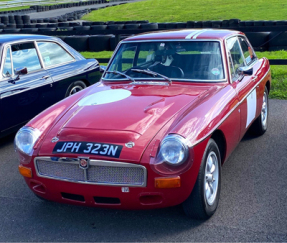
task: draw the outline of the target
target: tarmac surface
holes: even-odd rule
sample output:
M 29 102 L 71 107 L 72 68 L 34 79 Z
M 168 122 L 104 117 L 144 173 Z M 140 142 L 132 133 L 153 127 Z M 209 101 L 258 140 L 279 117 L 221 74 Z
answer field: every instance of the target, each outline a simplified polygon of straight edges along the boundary
M 162 209 L 142 211 L 127 211 L 91 208 L 53 203 L 40 200 L 30 191 L 19 174 L 17 169 L 18 163 L 13 145 L 13 135 L 0 140 L 1 169 L 0 174 L 0 241 L 46 241 L 69 242 L 102 241 L 228 241 L 287 241 L 287 101 L 279 100 L 270 100 L 270 115 L 268 132 L 261 137 L 255 138 L 247 134 L 222 168 L 222 186 L 219 207 L 214 216 L 209 221 L 195 221 L 185 216 L 180 206 Z
M 29 14 L 31 19 L 46 18 L 50 18 L 57 17 L 63 15 L 67 13 L 70 13 L 75 11 L 88 9 L 95 8 L 99 8 L 113 5 L 114 4 L 122 3 L 124 2 L 129 3 L 141 1 L 145 1 L 143 0 L 132 0 L 128 1 L 115 2 L 99 4 L 92 5 L 82 6 L 67 8 L 57 9 L 48 11 L 31 13 Z

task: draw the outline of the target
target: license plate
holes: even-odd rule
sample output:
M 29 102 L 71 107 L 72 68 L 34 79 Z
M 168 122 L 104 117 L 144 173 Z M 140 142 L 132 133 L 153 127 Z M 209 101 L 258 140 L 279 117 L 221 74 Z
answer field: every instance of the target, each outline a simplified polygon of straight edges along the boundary
M 54 148 L 53 150 L 53 154 L 61 153 L 78 154 L 90 154 L 104 156 L 110 157 L 119 158 L 123 146 L 119 145 L 101 143 L 81 142 L 58 142 Z

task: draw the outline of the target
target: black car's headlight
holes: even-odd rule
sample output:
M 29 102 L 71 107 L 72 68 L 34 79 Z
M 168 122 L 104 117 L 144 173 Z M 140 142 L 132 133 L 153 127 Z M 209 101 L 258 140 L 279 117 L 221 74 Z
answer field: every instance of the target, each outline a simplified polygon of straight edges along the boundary
M 173 134 L 165 137 L 161 143 L 159 152 L 157 156 L 157 160 L 163 162 L 165 162 L 171 165 L 176 165 L 174 166 L 180 165 L 185 162 L 188 157 L 188 147 L 185 141 L 185 139 L 178 135 L 173 135 Z
M 33 148 L 36 142 L 39 138 L 41 136 L 41 132 L 37 129 L 36 129 L 29 127 L 22 127 L 17 133 L 15 137 L 15 146 L 18 150 L 27 155 L 31 156 L 33 152 Z

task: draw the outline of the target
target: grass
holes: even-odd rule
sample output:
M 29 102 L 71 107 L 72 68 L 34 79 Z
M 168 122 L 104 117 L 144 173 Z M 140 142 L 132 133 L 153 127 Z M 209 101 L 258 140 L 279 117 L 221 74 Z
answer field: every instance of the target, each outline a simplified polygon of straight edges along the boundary
M 272 79 L 270 98 L 283 99 L 287 99 L 287 66 L 273 65 L 271 65 Z M 259 58 L 266 57 L 269 59 L 287 59 L 287 51 L 276 51 L 272 52 L 258 52 L 256 53 Z M 82 55 L 86 58 L 111 58 L 111 57 L 113 53 L 112 51 L 105 51 L 101 52 L 81 52 Z M 105 63 L 101 63 L 101 65 L 106 65 Z
M 237 18 L 243 20 L 286 20 L 287 3 L 286 1 L 278 0 L 239 0 L 206 0 L 202 1 L 194 0 L 146 0 L 146 1 L 131 3 L 107 8 L 94 11 L 83 17 L 84 20 L 97 21 L 117 21 L 140 20 L 148 20 L 151 22 L 183 22 L 190 21 L 219 20 Z
M 17 7 L 9 8 L 4 8 L 0 9 L 0 12 L 5 11 L 11 11 L 15 10 L 28 9 L 31 7 L 29 6 L 25 6 L 21 7 Z

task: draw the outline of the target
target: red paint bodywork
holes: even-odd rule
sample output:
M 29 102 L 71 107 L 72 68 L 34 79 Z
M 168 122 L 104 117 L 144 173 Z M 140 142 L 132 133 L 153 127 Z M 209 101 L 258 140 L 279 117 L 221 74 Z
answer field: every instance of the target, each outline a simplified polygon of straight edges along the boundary
M 129 209 L 143 209 L 172 206 L 182 203 L 190 194 L 195 183 L 207 142 L 214 133 L 220 131 L 225 141 L 225 152 L 222 159 L 223 164 L 239 142 L 249 127 L 245 128 L 247 111 L 246 96 L 255 87 L 257 94 L 257 103 L 256 118 L 260 115 L 264 90 L 266 85 L 271 82 L 271 77 L 268 59 L 262 58 L 253 66 L 254 72 L 253 76 L 257 76 L 256 81 L 247 76 L 241 81 L 231 82 L 228 77 L 227 82 L 217 83 L 173 82 L 170 86 L 132 85 L 127 82 L 109 82 L 103 81 L 84 90 L 54 105 L 30 121 L 27 126 L 39 129 L 43 134 L 34 147 L 33 156 L 26 159 L 19 153 L 21 164 L 32 169 L 33 179 L 25 178 L 26 182 L 33 192 L 48 200 L 79 205 L 96 206 Z M 130 193 L 123 193 L 120 186 L 104 186 L 73 183 L 38 177 L 33 162 L 36 156 L 53 156 L 52 151 L 55 145 L 51 140 L 57 136 L 62 141 L 80 141 L 109 143 L 123 145 L 123 149 L 118 159 L 90 155 L 90 159 L 106 160 L 140 164 L 146 167 L 148 175 L 146 187 L 130 187 Z M 173 174 L 181 177 L 181 187 L 170 189 L 156 189 L 154 183 L 155 178 L 165 176 L 156 172 L 150 164 L 152 152 L 157 141 L 161 141 L 166 135 L 171 133 L 180 135 L 189 141 L 190 151 L 192 160 L 190 168 L 182 174 Z M 93 106 L 79 107 L 77 103 L 80 99 L 96 92 L 112 89 L 123 89 L 131 91 L 131 96 L 123 100 L 108 104 Z M 187 35 L 199 30 L 183 30 L 170 32 L 152 33 L 131 37 L 125 41 L 138 41 L 164 39 L 185 39 Z M 233 35 L 243 35 L 243 33 L 226 30 L 208 30 L 197 37 L 197 39 L 215 39 L 220 41 L 225 51 L 225 39 Z M 121 202 L 119 205 L 95 204 L 93 196 L 119 198 Z M 61 192 L 83 195 L 86 202 L 80 202 L 61 198 Z M 131 141 L 136 144 L 132 149 L 124 146 L 124 144 Z M 79 155 L 58 154 L 59 157 L 78 157 Z M 227 58 L 224 50 L 225 67 L 228 67 Z M 154 196 L 152 200 L 145 200 L 148 195 Z

